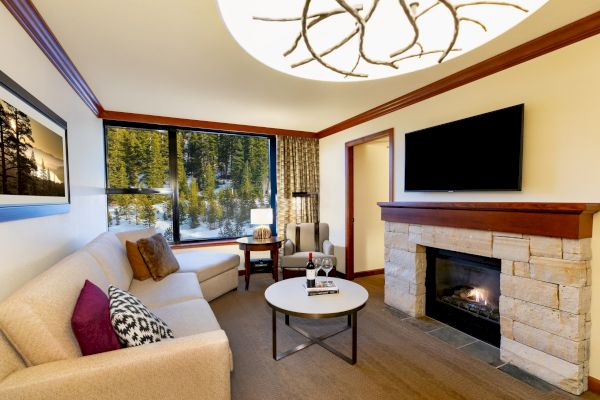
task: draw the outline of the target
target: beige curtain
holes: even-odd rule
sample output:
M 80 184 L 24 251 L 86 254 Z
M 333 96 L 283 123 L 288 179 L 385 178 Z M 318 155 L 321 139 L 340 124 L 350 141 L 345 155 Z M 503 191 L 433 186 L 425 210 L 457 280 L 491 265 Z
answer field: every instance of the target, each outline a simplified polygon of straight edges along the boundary
M 283 136 L 277 136 L 277 227 L 279 236 L 283 237 L 288 223 L 314 222 L 318 221 L 319 210 L 318 195 L 300 198 L 293 198 L 291 193 L 301 191 L 315 193 L 319 193 L 319 143 L 318 139 Z

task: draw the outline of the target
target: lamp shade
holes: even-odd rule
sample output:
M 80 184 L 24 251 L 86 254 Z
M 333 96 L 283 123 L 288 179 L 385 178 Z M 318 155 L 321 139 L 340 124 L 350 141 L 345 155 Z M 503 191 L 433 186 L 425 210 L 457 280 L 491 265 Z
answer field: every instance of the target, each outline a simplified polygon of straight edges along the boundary
M 260 209 L 251 209 L 251 213 L 250 218 L 251 224 L 256 225 L 269 225 L 273 223 L 273 209 L 269 208 L 264 208 Z

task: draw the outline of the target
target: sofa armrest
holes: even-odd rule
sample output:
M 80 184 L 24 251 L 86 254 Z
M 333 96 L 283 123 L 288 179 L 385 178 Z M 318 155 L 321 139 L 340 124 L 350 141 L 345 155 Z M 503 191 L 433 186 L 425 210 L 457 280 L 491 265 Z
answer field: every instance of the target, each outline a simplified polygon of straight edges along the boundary
M 293 255 L 295 251 L 293 242 L 289 239 L 287 239 L 284 243 L 284 248 L 283 255 L 286 256 Z
M 0 384 L 0 399 L 105 399 L 109 398 L 140 399 L 190 398 L 199 399 L 230 399 L 230 372 L 231 364 L 229 343 L 224 331 L 218 330 L 156 343 L 72 359 L 58 361 L 18 370 L 7 377 Z
M 333 244 L 328 240 L 324 240 L 323 245 L 323 253 L 326 255 L 332 256 L 336 255 L 334 253 L 335 248 Z

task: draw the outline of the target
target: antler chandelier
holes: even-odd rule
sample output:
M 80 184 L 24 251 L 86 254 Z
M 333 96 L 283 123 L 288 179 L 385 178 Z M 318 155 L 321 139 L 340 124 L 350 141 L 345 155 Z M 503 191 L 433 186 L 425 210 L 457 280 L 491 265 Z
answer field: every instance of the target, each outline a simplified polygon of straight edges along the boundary
M 331 81 L 348 81 L 385 78 L 433 66 L 470 51 L 508 30 L 532 14 L 548 0 L 479 1 L 459 0 L 365 0 L 352 3 L 347 0 L 218 0 L 222 16 L 232 35 L 247 52 L 263 63 L 279 71 L 304 78 Z

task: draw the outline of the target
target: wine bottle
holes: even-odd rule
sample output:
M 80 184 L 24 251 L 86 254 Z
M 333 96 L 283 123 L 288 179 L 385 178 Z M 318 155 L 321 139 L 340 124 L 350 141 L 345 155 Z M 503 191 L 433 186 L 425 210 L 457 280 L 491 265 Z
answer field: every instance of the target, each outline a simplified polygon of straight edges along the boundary
M 307 265 L 306 263 L 306 276 L 307 282 L 306 284 L 307 288 L 314 288 L 316 283 L 316 273 L 315 266 L 312 260 L 312 253 L 309 253 Z

